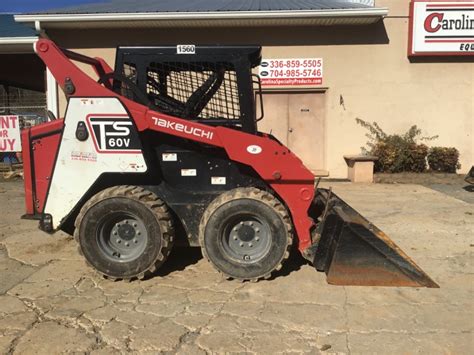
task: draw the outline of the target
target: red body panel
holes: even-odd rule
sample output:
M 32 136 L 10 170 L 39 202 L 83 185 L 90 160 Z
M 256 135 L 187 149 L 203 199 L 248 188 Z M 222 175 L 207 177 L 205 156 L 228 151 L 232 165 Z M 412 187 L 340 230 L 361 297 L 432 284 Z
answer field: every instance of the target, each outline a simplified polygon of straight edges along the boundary
M 31 163 L 31 151 L 30 134 L 31 128 L 26 128 L 21 133 L 22 151 L 24 182 L 25 195 L 25 199 L 26 215 L 34 215 L 33 190 L 32 174 Z
M 151 110 L 144 106 L 123 97 L 99 84 L 83 72 L 69 60 L 68 56 L 81 61 L 104 68 L 104 61 L 100 59 L 82 58 L 71 57 L 71 52 L 67 56 L 52 42 L 41 38 L 36 44 L 36 52 L 52 73 L 59 85 L 64 86 L 66 78 L 70 78 L 75 85 L 75 92 L 69 96 L 86 97 L 117 97 L 127 107 L 139 131 L 149 129 L 223 148 L 232 160 L 251 166 L 265 182 L 269 184 L 286 204 L 291 214 L 299 242 L 299 248 L 301 252 L 311 245 L 310 229 L 314 223 L 308 216 L 308 210 L 314 196 L 314 176 L 288 148 L 280 144 L 266 135 L 258 136 L 223 127 L 213 127 L 170 116 Z M 258 146 L 262 150 L 258 153 L 249 152 L 251 146 Z
M 25 193 L 25 198 L 27 209 L 27 214 L 35 214 L 44 212 L 44 206 L 53 171 L 56 156 L 58 151 L 64 124 L 64 120 L 56 120 L 51 122 L 45 123 L 39 125 L 23 131 L 22 136 L 24 163 Z
M 37 127 L 43 131 L 47 129 L 48 133 L 42 133 L 41 138 L 35 138 L 36 134 L 34 128 L 32 129 L 31 136 L 33 152 L 33 165 L 34 169 L 35 203 L 37 212 L 44 212 L 44 206 L 48 190 L 51 180 L 53 170 L 61 138 L 62 130 L 64 125 L 63 120 L 57 120 L 43 125 L 45 127 Z

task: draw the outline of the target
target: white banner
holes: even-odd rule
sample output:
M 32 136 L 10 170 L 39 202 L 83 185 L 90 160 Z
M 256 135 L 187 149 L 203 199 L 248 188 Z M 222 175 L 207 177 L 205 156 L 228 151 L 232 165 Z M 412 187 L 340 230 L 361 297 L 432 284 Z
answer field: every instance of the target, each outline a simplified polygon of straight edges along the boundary
M 17 152 L 21 151 L 20 129 L 19 124 L 19 116 L 13 115 L 4 115 L 0 117 L 0 152 Z
M 321 85 L 323 81 L 323 58 L 292 58 L 290 59 L 263 59 L 261 64 L 259 67 L 259 77 L 260 75 L 262 85 L 281 86 L 289 86 L 298 85 L 302 86 L 309 85 Z
M 415 0 L 411 3 L 410 24 L 410 32 L 409 55 L 474 55 L 474 1 L 453 1 L 451 0 L 437 1 Z

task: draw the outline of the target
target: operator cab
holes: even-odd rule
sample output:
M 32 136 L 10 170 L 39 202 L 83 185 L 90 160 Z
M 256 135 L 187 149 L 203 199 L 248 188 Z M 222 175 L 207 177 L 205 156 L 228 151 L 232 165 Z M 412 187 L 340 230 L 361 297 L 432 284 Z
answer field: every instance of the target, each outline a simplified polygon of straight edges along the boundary
M 261 46 L 207 46 L 179 45 L 174 46 L 140 47 L 117 47 L 113 87 L 114 91 L 128 98 L 146 105 L 159 112 L 184 119 L 215 126 L 225 126 L 253 134 L 257 133 L 254 83 L 258 84 L 256 88 L 257 94 L 261 95 L 258 76 L 252 74 L 252 69 L 261 63 Z

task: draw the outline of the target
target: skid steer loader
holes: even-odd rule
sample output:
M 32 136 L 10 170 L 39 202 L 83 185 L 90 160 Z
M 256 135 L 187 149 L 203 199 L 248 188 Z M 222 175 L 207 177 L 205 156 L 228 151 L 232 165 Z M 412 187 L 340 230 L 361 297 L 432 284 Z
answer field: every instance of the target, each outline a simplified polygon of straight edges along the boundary
M 91 58 L 60 48 L 50 40 L 40 39 L 35 44 L 35 50 L 64 92 L 68 101 L 65 117 L 22 131 L 27 218 L 39 219 L 41 229 L 49 233 L 61 230 L 74 236 L 87 262 L 101 274 L 112 279 L 142 279 L 164 263 L 175 243 L 201 247 L 204 255 L 215 268 L 228 278 L 253 281 L 269 277 L 288 257 L 292 243 L 318 270 L 326 272 L 330 284 L 438 287 L 435 283 L 383 233 L 328 189 L 315 188 L 315 177 L 292 152 L 271 135 L 257 131 L 257 119 L 256 95 L 261 95 L 258 77 L 252 75 L 252 69 L 261 62 L 261 48 L 256 46 L 201 46 L 117 47 L 114 71 L 102 58 Z M 77 62 L 93 68 L 98 81 L 77 66 Z

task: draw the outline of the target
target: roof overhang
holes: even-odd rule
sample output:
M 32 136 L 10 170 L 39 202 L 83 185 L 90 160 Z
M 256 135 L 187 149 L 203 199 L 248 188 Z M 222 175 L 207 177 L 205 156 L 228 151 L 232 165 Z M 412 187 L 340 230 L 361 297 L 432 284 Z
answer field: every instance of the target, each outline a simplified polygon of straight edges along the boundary
M 359 9 L 317 10 L 277 11 L 233 11 L 201 12 L 169 12 L 123 13 L 98 13 L 76 14 L 37 14 L 15 15 L 15 21 L 25 23 L 29 23 L 35 26 L 37 30 L 52 28 L 125 28 L 178 27 L 230 27 L 253 26 L 316 26 L 347 25 L 362 25 L 371 24 L 379 21 L 388 15 L 388 8 L 363 8 Z
M 39 39 L 35 36 L 30 37 L 0 37 L 0 54 L 5 53 L 34 53 L 33 47 L 33 43 Z

